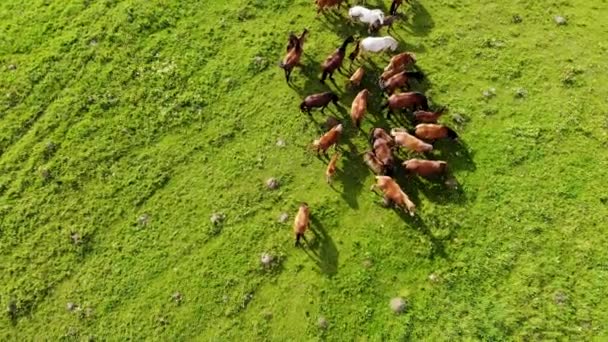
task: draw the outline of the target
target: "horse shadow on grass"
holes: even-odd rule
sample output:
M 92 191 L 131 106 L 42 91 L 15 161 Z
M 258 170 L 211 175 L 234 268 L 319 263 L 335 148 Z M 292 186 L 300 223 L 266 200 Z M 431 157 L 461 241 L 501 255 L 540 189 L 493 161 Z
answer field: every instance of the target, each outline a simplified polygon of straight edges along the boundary
M 419 215 L 411 216 L 402 210 L 395 207 L 394 212 L 399 216 L 401 220 L 409 226 L 414 228 L 420 232 L 428 239 L 431 244 L 430 258 L 435 259 L 436 257 L 445 258 L 449 258 L 445 250 L 444 240 L 449 240 L 453 234 L 451 232 L 448 237 L 441 239 L 436 237 L 432 232 L 424 221 Z
M 359 209 L 358 198 L 362 191 L 366 179 L 370 172 L 366 166 L 361 155 L 354 144 L 344 135 L 341 140 L 340 148 L 341 160 L 342 167 L 337 169 L 330 187 L 341 195 L 342 199 L 353 209 Z M 342 184 L 341 189 L 336 183 Z
M 409 34 L 416 36 L 427 36 L 432 30 L 435 26 L 434 20 L 432 18 L 430 14 L 423 4 L 418 1 L 411 4 L 406 13 L 407 17 L 411 18 L 411 20 L 404 21 Z
M 316 264 L 320 272 L 330 277 L 337 273 L 339 256 L 339 252 L 333 240 L 319 219 L 313 214 L 310 217 L 311 222 L 310 229 L 314 234 L 314 238 L 309 241 L 306 241 L 306 247 L 304 250 L 308 257 L 312 259 Z

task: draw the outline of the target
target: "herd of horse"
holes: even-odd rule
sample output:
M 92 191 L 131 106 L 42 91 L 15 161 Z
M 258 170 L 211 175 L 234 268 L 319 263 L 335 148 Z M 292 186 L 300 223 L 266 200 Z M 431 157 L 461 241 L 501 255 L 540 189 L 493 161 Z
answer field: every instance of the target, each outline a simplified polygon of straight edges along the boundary
M 458 140 L 458 135 L 454 130 L 438 122 L 446 107 L 430 110 L 428 99 L 423 93 L 411 90 L 411 79 L 421 80 L 425 77 L 420 71 L 412 70 L 416 63 L 416 55 L 410 52 L 402 52 L 392 56 L 389 63 L 384 69 L 378 79 L 378 88 L 387 98 L 382 107 L 382 111 L 387 110 L 387 121 L 396 113 L 408 113 L 414 128 L 410 129 L 395 127 L 388 131 L 380 127 L 373 127 L 369 134 L 370 148 L 362 154 L 362 160 L 375 175 L 376 182 L 370 190 L 380 189 L 386 206 L 392 205 L 412 216 L 416 214 L 416 205 L 403 190 L 394 177 L 397 171 L 402 170 L 407 174 L 432 179 L 445 176 L 449 170 L 447 161 L 427 159 L 434 148 L 433 142 L 443 139 Z M 378 37 L 372 36 L 355 41 L 354 36 L 348 36 L 338 48 L 325 59 L 321 66 L 321 83 L 325 83 L 326 79 L 334 80 L 333 75 L 335 71 L 341 71 L 349 44 L 355 44 L 355 48 L 348 56 L 352 64 L 361 56 L 369 53 L 394 52 L 398 47 L 398 42 L 390 36 Z M 325 133 L 313 142 L 312 147 L 317 153 L 329 157 L 327 153 L 333 146 L 335 151 L 328 163 L 325 174 L 326 181 L 330 184 L 337 171 L 337 164 L 341 155 L 338 151 L 340 139 L 344 133 L 344 124 L 335 120 Z M 379 28 L 387 26 L 389 31 L 394 20 L 398 16 L 397 10 L 404 0 L 393 0 L 388 17 L 380 10 L 357 6 L 351 7 L 348 11 L 349 18 L 367 24 L 369 32 L 378 32 Z M 292 32 L 289 36 L 285 57 L 279 65 L 284 70 L 286 82 L 291 83 L 291 73 L 296 66 L 301 66 L 300 61 L 309 31 L 306 29 L 298 36 Z M 322 113 L 331 104 L 338 106 L 340 100 L 337 94 L 331 91 L 308 95 L 300 104 L 300 110 L 310 116 L 313 109 L 320 108 Z M 366 88 L 360 90 L 352 101 L 350 115 L 353 126 L 359 129 L 368 109 L 370 90 Z M 294 221 L 295 244 L 298 246 L 310 224 L 310 210 L 307 203 L 301 203 Z M 366 71 L 362 64 L 350 77 L 347 86 L 352 90 L 360 88 Z M 317 14 L 329 8 L 335 7 L 339 10 L 342 0 L 316 0 Z M 400 163 L 395 155 L 400 148 L 421 158 L 412 158 Z

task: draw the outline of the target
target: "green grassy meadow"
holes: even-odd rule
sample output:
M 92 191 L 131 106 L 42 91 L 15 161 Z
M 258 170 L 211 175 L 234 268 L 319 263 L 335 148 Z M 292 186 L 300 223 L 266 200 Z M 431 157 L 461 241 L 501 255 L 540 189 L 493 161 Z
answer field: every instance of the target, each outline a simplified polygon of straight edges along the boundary
M 434 106 L 447 105 L 451 110 L 440 119 L 459 133 L 462 143 L 438 142 L 432 157 L 447 160 L 459 186 L 455 191 L 439 183 L 414 178 L 400 181 L 419 209 L 416 219 L 382 207 L 380 198 L 368 190 L 375 181 L 359 155 L 367 148 L 366 133 L 359 133 L 347 117 L 356 92 L 344 88 L 349 75 L 336 74 L 336 83 L 320 84 L 320 64 L 349 34 L 367 36 L 365 27 L 348 25 L 345 10 L 316 18 L 313 0 L 232 0 L 218 1 L 172 0 L 2 0 L 0 8 L 0 340 L 105 340 L 298 341 L 302 340 L 363 341 L 426 340 L 608 340 L 608 188 L 605 181 L 608 174 L 608 1 L 574 0 L 416 0 L 400 9 L 409 19 L 396 24 L 393 36 L 400 41 L 400 51 L 414 51 L 427 80 L 412 87 L 426 93 Z M 344 152 L 333 188 L 324 183 L 325 163 L 309 149 L 329 114 L 345 121 L 345 132 L 340 145 Z M 380 110 L 382 97 L 375 81 L 390 56 L 380 55 L 367 62 L 364 83 L 372 92 L 370 108 L 362 128 L 407 126 L 405 119 L 388 122 Z M 277 65 L 284 55 L 289 31 L 299 32 L 306 27 L 310 30 L 301 69 L 294 70 L 290 87 Z M 330 89 L 340 94 L 341 108 L 330 105 L 325 116 L 316 110 L 311 120 L 298 109 L 303 96 Z M 292 221 L 301 200 L 311 205 L 312 225 L 307 249 L 293 247 Z M 407 311 L 397 316 L 388 305 L 393 296 L 407 300 Z M 272 268 L 260 265 L 262 252 L 275 256 Z M 269 191 L 264 184 L 270 176 L 279 179 L 280 188 Z M 368 6 L 388 10 L 391 1 L 367 1 Z M 215 212 L 226 216 L 217 226 L 209 220 Z M 568 25 L 556 25 L 555 15 L 565 16 Z M 290 215 L 286 223 L 277 221 L 283 211 Z M 319 318 L 327 320 L 327 328 L 319 328 Z

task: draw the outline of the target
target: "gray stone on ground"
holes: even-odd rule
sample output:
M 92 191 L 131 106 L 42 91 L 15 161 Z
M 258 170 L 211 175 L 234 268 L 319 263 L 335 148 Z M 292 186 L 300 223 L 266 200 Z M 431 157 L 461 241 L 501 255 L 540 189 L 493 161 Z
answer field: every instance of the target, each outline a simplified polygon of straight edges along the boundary
M 396 297 L 391 299 L 390 303 L 390 307 L 393 312 L 397 314 L 403 313 L 406 309 L 407 304 L 406 303 L 404 299 L 400 297 Z
M 225 215 L 221 213 L 213 213 L 211 216 L 210 220 L 212 224 L 217 225 L 219 225 L 225 219 Z
M 276 178 L 272 177 L 266 181 L 266 185 L 268 189 L 273 190 L 277 189 L 279 186 L 280 185 L 278 180 Z
M 277 139 L 276 145 L 279 147 L 285 147 L 286 143 L 285 140 L 281 139 Z
M 145 226 L 148 225 L 148 224 L 150 220 L 150 215 L 147 213 L 143 213 L 143 214 L 139 216 L 137 221 L 139 225 Z
M 567 25 L 567 19 L 562 16 L 557 15 L 557 16 L 554 17 L 554 20 L 556 24 L 561 26 L 562 25 Z
M 69 311 L 73 311 L 75 310 L 77 306 L 73 303 L 72 302 L 68 302 L 66 305 L 66 309 Z
M 178 292 L 173 293 L 172 298 L 172 300 L 176 302 L 178 304 L 180 304 L 183 298 L 183 294 L 182 296 L 181 292 L 177 291 Z
M 456 123 L 461 124 L 465 123 L 466 122 L 466 118 L 460 114 L 457 113 L 453 115 L 453 119 Z
M 515 91 L 515 96 L 518 98 L 524 98 L 526 97 L 528 93 L 526 89 L 524 88 L 517 88 Z
M 566 304 L 568 300 L 568 296 L 564 293 L 560 291 L 559 291 L 555 294 L 554 299 L 555 303 L 559 305 L 563 305 Z
M 327 329 L 328 327 L 328 322 L 326 318 L 322 316 L 320 317 L 319 318 L 317 324 L 320 329 Z
M 284 212 L 280 214 L 278 220 L 279 223 L 286 223 L 289 218 L 289 214 Z
M 428 278 L 431 282 L 435 283 L 439 282 L 440 279 L 438 275 L 434 273 L 431 273 Z
M 483 96 L 486 98 L 490 98 L 496 96 L 496 89 L 493 87 L 483 91 Z
M 274 259 L 272 255 L 268 253 L 263 253 L 261 256 L 260 261 L 265 267 L 269 267 L 272 263 Z

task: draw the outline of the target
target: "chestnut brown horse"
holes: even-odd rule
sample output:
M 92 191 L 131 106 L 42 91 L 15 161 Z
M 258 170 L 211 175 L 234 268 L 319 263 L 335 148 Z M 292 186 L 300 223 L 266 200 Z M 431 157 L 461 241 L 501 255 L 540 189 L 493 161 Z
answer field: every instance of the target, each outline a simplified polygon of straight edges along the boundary
M 290 81 L 290 76 L 292 71 L 295 66 L 300 66 L 300 61 L 303 51 L 303 45 L 307 35 L 308 31 L 305 29 L 301 36 L 299 38 L 292 34 L 290 34 L 288 45 L 288 51 L 285 57 L 281 63 L 278 64 L 280 68 L 284 69 L 286 81 L 289 83 Z
M 396 110 L 404 110 L 409 109 L 416 110 L 420 108 L 424 110 L 429 110 L 428 101 L 425 95 L 421 93 L 417 92 L 406 92 L 404 93 L 394 94 L 390 96 L 387 102 L 383 106 L 383 108 L 388 108 L 387 120 L 389 119 L 392 112 Z

